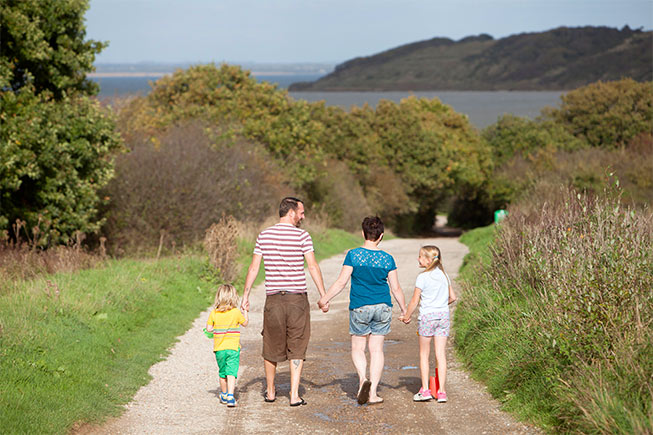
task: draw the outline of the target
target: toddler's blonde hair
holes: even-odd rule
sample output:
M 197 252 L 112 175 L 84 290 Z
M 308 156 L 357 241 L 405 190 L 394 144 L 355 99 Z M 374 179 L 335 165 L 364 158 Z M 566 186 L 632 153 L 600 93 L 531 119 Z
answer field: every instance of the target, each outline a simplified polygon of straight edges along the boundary
M 238 307 L 238 295 L 234 286 L 230 284 L 223 284 L 218 287 L 215 298 L 214 304 L 214 308 L 216 311 L 223 312 Z
M 420 254 L 422 254 L 430 261 L 429 265 L 425 269 L 425 273 L 433 270 L 437 267 L 441 269 L 444 273 L 444 267 L 443 269 L 441 254 L 440 250 L 437 246 L 433 245 L 425 245 L 420 250 Z

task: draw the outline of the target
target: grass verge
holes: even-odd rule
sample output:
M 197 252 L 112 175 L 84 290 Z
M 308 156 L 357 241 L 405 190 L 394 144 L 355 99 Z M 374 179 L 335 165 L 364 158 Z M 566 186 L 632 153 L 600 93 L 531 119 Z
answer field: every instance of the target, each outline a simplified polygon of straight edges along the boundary
M 77 423 L 99 423 L 109 416 L 121 414 L 123 404 L 128 403 L 140 387 L 149 382 L 148 368 L 166 356 L 176 337 L 185 332 L 196 318 L 213 300 L 215 286 L 202 279 L 206 271 L 207 260 L 198 254 L 152 260 L 108 260 L 103 267 L 71 273 L 61 273 L 16 283 L 10 292 L 0 296 L 0 424 L 4 433 L 66 433 Z M 322 259 L 356 245 L 360 238 L 340 230 L 329 230 L 313 236 L 318 258 Z
M 128 402 L 138 389 L 149 381 L 148 368 L 163 357 L 176 336 L 182 334 L 201 310 L 209 304 L 213 291 L 200 277 L 203 267 L 203 259 L 194 255 L 153 261 L 120 260 L 107 262 L 105 267 L 72 273 L 62 273 L 22 283 L 10 294 L 0 298 L 0 357 L 0 420 L 6 433 L 65 433 L 78 421 L 100 421 L 103 417 L 120 413 L 120 404 Z
M 464 295 L 456 311 L 456 350 L 476 378 L 484 382 L 491 394 L 503 403 L 503 409 L 550 432 L 561 433 L 653 433 L 653 342 L 649 339 L 653 316 L 653 240 L 653 217 L 650 211 L 630 209 L 621 203 L 618 196 L 597 197 L 563 190 L 550 192 L 548 197 L 538 195 L 511 207 L 510 215 L 494 233 L 486 228 L 469 233 L 462 239 L 472 251 L 462 271 Z

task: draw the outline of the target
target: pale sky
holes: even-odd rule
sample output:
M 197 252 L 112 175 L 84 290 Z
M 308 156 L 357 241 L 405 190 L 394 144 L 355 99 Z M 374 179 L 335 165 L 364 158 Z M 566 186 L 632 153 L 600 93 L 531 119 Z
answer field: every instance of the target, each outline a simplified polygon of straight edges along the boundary
M 404 44 L 437 37 L 446 37 L 457 40 L 466 36 L 486 33 L 498 38 L 518 33 L 543 31 L 562 26 L 575 27 L 589 25 L 621 28 L 625 25 L 646 30 L 653 29 L 653 0 L 296 0 L 91 0 L 89 10 L 86 15 L 87 39 L 109 41 L 110 45 L 96 57 L 96 63 L 177 62 L 203 63 L 208 62 L 244 63 L 249 62 L 272 63 L 313 62 L 338 63 L 359 56 L 366 56 Z

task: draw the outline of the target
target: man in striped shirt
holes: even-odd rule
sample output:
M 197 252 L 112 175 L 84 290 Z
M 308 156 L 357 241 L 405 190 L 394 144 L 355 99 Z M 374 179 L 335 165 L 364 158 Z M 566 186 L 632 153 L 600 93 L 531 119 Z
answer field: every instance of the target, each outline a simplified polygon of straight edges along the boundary
M 321 296 L 325 294 L 324 284 L 320 268 L 315 258 L 313 244 L 309 233 L 298 227 L 304 218 L 304 206 L 301 200 L 291 197 L 282 199 L 279 209 L 279 223 L 262 231 L 257 238 L 252 260 L 247 273 L 241 306 L 243 310 L 249 310 L 249 293 L 258 273 L 262 258 L 264 262 L 266 298 L 263 321 L 263 355 L 267 387 L 264 401 L 269 402 L 276 400 L 275 381 L 277 363 L 289 360 L 291 381 L 290 406 L 297 406 L 307 404 L 299 395 L 299 386 L 303 364 L 310 335 L 310 307 L 308 302 L 306 278 L 304 267 L 305 259 L 310 274 Z

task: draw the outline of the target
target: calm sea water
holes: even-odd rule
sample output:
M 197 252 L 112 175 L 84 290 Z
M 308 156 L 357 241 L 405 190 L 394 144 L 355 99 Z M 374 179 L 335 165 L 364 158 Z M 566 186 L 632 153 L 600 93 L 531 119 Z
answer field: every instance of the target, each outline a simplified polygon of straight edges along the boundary
M 556 107 L 560 101 L 561 91 L 422 91 L 420 92 L 289 92 L 293 99 L 303 99 L 311 102 L 324 101 L 326 105 L 338 106 L 348 110 L 352 106 L 360 106 L 366 103 L 373 107 L 382 99 L 398 102 L 402 99 L 412 95 L 427 98 L 439 98 L 442 102 L 451 106 L 458 112 L 466 114 L 472 124 L 478 128 L 483 128 L 497 121 L 498 117 L 506 113 L 533 118 L 537 117 L 545 106 Z M 156 81 L 159 77 L 111 77 L 109 78 L 93 78 L 101 85 L 100 97 L 111 97 L 129 94 L 147 94 L 150 90 L 149 81 Z M 282 88 L 286 88 L 292 83 L 300 81 L 311 81 L 317 79 L 320 75 L 256 75 L 257 79 L 276 83 Z
M 94 77 L 91 79 L 100 84 L 100 97 L 108 97 L 121 96 L 127 94 L 147 94 L 151 89 L 150 83 L 158 80 L 161 76 L 145 76 L 141 77 Z M 313 81 L 322 76 L 321 74 L 294 74 L 290 75 L 254 75 L 260 81 L 266 81 L 278 84 L 279 87 L 286 89 L 290 84 L 302 81 Z

